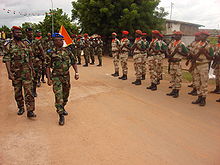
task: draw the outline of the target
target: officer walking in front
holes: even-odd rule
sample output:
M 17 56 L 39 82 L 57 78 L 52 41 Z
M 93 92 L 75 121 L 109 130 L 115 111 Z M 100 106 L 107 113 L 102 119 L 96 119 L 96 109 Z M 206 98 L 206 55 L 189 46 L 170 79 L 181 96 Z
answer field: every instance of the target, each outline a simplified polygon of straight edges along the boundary
M 17 115 L 21 115 L 25 112 L 24 103 L 24 101 L 26 106 L 27 112 L 27 117 L 30 118 L 35 118 L 36 114 L 34 113 L 35 107 L 35 102 L 34 98 L 32 94 L 33 80 L 33 76 L 34 72 L 32 62 L 32 51 L 27 42 L 22 40 L 22 30 L 20 27 L 14 26 L 13 25 L 12 30 L 13 39 L 9 42 L 7 44 L 5 47 L 5 54 L 3 58 L 3 61 L 6 65 L 7 70 L 9 79 L 12 80 L 12 84 L 14 88 L 15 97 L 16 103 L 17 101 L 18 110 Z M 24 94 L 23 96 L 22 87 L 24 90 Z
M 70 77 L 69 68 L 72 66 L 75 72 L 75 79 L 77 80 L 79 79 L 79 75 L 77 67 L 77 62 L 76 58 L 72 52 L 63 47 L 64 42 L 63 41 L 63 36 L 58 33 L 54 33 L 52 36 L 54 44 L 54 47 L 47 51 L 46 60 L 46 71 L 48 80 L 48 84 L 49 86 L 53 85 L 53 91 L 55 95 L 55 106 L 59 115 L 59 125 L 64 125 L 65 121 L 65 120 L 64 116 L 68 115 L 67 110 L 66 112 L 65 107 L 68 101 L 70 89 Z M 50 69 L 52 69 L 52 74 L 50 70 Z

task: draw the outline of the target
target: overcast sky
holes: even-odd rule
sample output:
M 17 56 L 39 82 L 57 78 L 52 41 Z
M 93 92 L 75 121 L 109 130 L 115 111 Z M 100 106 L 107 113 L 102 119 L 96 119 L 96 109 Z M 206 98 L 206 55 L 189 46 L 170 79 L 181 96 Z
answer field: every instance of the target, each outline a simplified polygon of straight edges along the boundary
M 171 3 L 174 3 L 173 10 L 172 19 L 176 20 L 183 21 L 200 24 L 205 26 L 205 28 L 211 28 L 220 29 L 220 0 L 165 0 L 161 0 L 160 6 L 164 7 L 166 11 L 170 13 Z M 51 0 L 0 0 L 0 26 L 5 25 L 10 27 L 14 25 L 20 25 L 24 22 L 33 22 L 31 23 L 42 21 L 44 18 L 44 16 L 22 16 L 18 14 L 19 12 L 28 13 L 44 13 L 51 8 Z M 62 8 L 71 18 L 71 9 L 72 7 L 71 2 L 74 0 L 53 0 L 54 8 Z M 7 9 L 18 12 L 17 13 L 13 15 L 13 12 L 7 13 Z M 169 14 L 166 18 L 170 18 Z

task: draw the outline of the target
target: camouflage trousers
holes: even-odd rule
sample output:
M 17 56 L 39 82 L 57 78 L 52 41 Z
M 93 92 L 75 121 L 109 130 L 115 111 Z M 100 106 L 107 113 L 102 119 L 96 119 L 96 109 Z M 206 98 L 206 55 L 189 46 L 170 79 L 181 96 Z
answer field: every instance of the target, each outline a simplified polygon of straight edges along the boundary
M 40 79 L 42 72 L 43 67 L 42 66 L 42 61 L 40 60 L 34 60 L 33 65 L 35 73 L 34 79 L 34 83 L 37 83 Z
M 118 52 L 112 52 L 113 60 L 115 72 L 119 72 L 119 56 Z
M 219 87 L 220 87 L 220 64 L 219 64 L 215 67 L 214 71 L 214 75 L 216 76 L 216 86 Z
M 171 62 L 170 65 L 170 72 L 172 89 L 180 89 L 181 87 L 182 77 L 182 73 L 181 62 Z
M 134 67 L 136 79 L 140 80 L 142 78 L 143 68 L 142 69 L 143 63 L 143 54 L 141 53 L 137 53 L 136 55 L 135 53 L 133 57 L 134 61 Z
M 95 61 L 95 52 L 93 47 L 89 47 L 89 51 L 91 62 L 94 63 Z M 90 60 L 89 59 L 89 61 L 90 61 Z
M 209 75 L 208 77 L 209 69 L 209 64 L 207 63 L 203 64 L 197 64 L 195 68 L 195 84 L 197 91 L 197 92 L 199 96 L 204 96 L 205 98 L 208 93 L 208 85 Z
M 163 60 L 164 56 L 160 54 L 161 55 L 157 55 L 158 62 L 157 67 L 156 71 L 157 70 L 158 81 L 159 80 L 162 78 L 163 68 Z
M 123 52 L 125 53 L 121 53 L 120 52 L 119 57 L 121 63 L 122 71 L 123 75 L 127 75 L 128 71 L 128 67 L 127 63 L 128 59 L 128 52 Z
M 84 55 L 85 63 L 88 64 L 89 62 L 90 51 L 88 47 L 83 50 L 84 51 Z
M 158 70 L 157 72 L 158 68 L 158 58 L 157 60 L 156 56 L 151 56 L 149 57 L 148 58 L 149 71 L 150 75 L 151 83 L 157 84 L 158 82 Z
M 147 67 L 146 69 L 147 61 L 147 55 L 148 54 L 144 53 L 142 55 L 142 75 L 146 75 Z
M 102 63 L 102 58 L 103 54 L 102 53 L 102 49 L 101 48 L 97 48 L 95 52 L 95 53 L 98 57 L 99 63 Z
M 76 51 L 77 62 L 80 63 L 81 63 L 81 51 L 82 53 L 81 49 L 77 48 Z
M 26 73 L 25 78 L 20 78 L 22 77 L 18 75 L 17 77 L 15 74 L 15 80 L 12 81 L 12 84 L 14 88 L 15 99 L 17 103 L 17 107 L 20 109 L 24 109 L 24 101 L 25 99 L 25 103 L 27 111 L 34 111 L 35 109 L 35 101 L 32 93 L 33 89 L 33 84 L 32 73 L 30 72 L 28 73 Z M 24 95 L 23 97 L 22 87 L 24 90 Z
M 62 114 L 64 110 L 65 105 L 67 104 L 70 90 L 70 76 L 68 73 L 67 75 L 61 76 L 52 76 L 53 87 L 53 91 L 55 95 L 55 106 L 57 110 L 58 115 L 59 114 Z
M 195 75 L 199 73 L 196 73 L 199 71 L 195 69 L 192 70 L 189 70 L 190 73 L 192 77 L 192 82 L 193 88 L 196 88 L 196 83 L 195 80 L 196 82 Z

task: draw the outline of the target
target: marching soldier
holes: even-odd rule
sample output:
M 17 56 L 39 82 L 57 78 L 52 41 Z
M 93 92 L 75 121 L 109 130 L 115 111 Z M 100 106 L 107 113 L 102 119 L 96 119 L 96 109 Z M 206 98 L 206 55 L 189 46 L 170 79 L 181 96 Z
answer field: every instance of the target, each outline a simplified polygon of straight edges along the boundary
M 141 39 L 142 35 L 142 31 L 140 30 L 136 30 L 135 32 L 136 38 L 134 44 L 133 44 L 131 49 L 133 53 L 134 65 L 135 72 L 136 78 L 136 80 L 131 84 L 137 85 L 141 85 L 142 73 L 143 73 L 142 69 L 143 63 L 143 54 L 142 52 L 146 50 L 146 46 L 142 38 Z
M 147 33 L 142 33 L 142 38 L 146 47 L 146 50 L 141 53 L 143 53 L 142 58 L 142 79 L 140 80 L 145 80 L 146 78 L 146 73 L 147 67 L 146 69 L 147 61 L 147 51 L 149 47 L 149 43 L 146 38 L 147 37 Z
M 190 51 L 190 53 L 193 57 L 196 53 L 196 47 L 198 43 L 199 45 L 200 39 L 200 34 L 198 31 L 195 35 L 195 41 L 192 42 L 188 47 Z M 193 89 L 192 91 L 188 93 L 190 95 L 197 96 L 197 92 L 195 84 L 196 84 L 195 81 L 195 75 L 198 74 L 194 72 L 197 70 L 193 69 L 195 70 L 191 70 L 194 68 L 190 67 L 189 70 L 190 74 L 191 72 L 192 78 L 192 84 L 187 87 L 191 87 L 192 85 Z M 186 64 L 187 66 L 188 64 L 189 59 Z
M 98 57 L 99 64 L 97 65 L 98 67 L 102 66 L 102 60 L 103 50 L 102 52 L 103 48 L 103 42 L 101 38 L 101 36 L 99 36 L 97 37 L 95 43 L 96 41 L 96 46 L 95 51 Z
M 84 44 L 83 48 L 84 46 L 83 52 L 84 50 L 84 54 L 85 64 L 82 66 L 84 67 L 88 67 L 89 62 L 90 50 L 90 44 L 89 37 L 87 33 L 85 33 L 84 36 L 84 42 L 83 46 Z
M 115 73 L 112 74 L 113 77 L 118 77 L 119 75 L 119 56 L 120 46 L 120 42 L 117 38 L 116 39 L 117 35 L 114 31 L 112 34 L 112 45 L 111 43 L 112 51 L 113 61 L 114 65 Z
M 218 42 L 215 46 L 214 49 L 215 53 L 214 60 L 212 67 L 214 69 L 214 73 L 216 77 L 216 89 L 214 90 L 214 94 L 215 93 L 219 94 L 220 86 L 220 35 L 216 36 L 218 37 Z M 216 101 L 216 102 L 220 102 L 220 99 L 219 99 L 217 100 Z
M 27 42 L 22 40 L 22 31 L 20 27 L 14 26 L 13 25 L 12 30 L 13 39 L 9 42 L 7 44 L 5 47 L 5 54 L 3 58 L 3 62 L 7 65 L 6 66 L 8 73 L 8 77 L 11 81 L 12 79 L 12 84 L 14 88 L 15 95 L 15 99 L 17 103 L 18 109 L 19 109 L 17 113 L 18 115 L 22 115 L 25 111 L 24 106 L 24 97 L 27 111 L 27 117 L 30 118 L 35 118 L 36 114 L 34 113 L 35 107 L 35 101 L 33 95 L 32 96 L 33 76 L 34 72 L 32 62 L 32 52 Z M 24 95 L 23 97 L 22 87 L 24 90 Z
M 70 87 L 70 77 L 69 68 L 72 66 L 75 72 L 75 79 L 77 80 L 79 79 L 79 75 L 76 62 L 76 59 L 72 52 L 63 47 L 63 39 L 64 37 L 58 33 L 55 33 L 51 36 L 53 37 L 54 47 L 47 52 L 46 61 L 48 84 L 50 87 L 53 83 L 53 91 L 55 95 L 55 106 L 59 115 L 59 125 L 64 125 L 65 121 L 64 115 L 69 115 L 65 109 L 66 103 L 67 105 L 69 95 Z M 51 74 L 50 69 L 52 69 L 52 73 Z
M 158 40 L 160 32 L 157 30 L 153 30 L 152 33 L 152 40 L 149 46 L 148 53 L 148 58 L 149 70 L 150 74 L 151 84 L 147 89 L 149 89 L 153 91 L 157 90 L 157 86 L 159 81 L 158 76 L 158 71 L 157 71 L 159 67 L 158 66 L 158 55 L 160 54 L 161 48 L 159 38 Z
M 220 35 L 216 37 L 218 37 L 218 42 L 215 46 L 214 49 L 215 53 L 213 66 L 215 77 L 216 75 L 216 89 L 213 91 L 210 92 L 213 93 L 220 94 L 220 61 L 219 63 L 220 55 Z
M 172 86 L 172 91 L 166 95 L 171 96 L 174 98 L 180 97 L 179 96 L 179 91 L 181 87 L 182 77 L 182 71 L 181 60 L 188 55 L 188 50 L 185 45 L 181 40 L 183 34 L 181 31 L 177 31 L 175 32 L 174 33 L 174 42 L 172 42 L 169 46 L 169 54 L 168 56 L 170 64 L 170 71 Z
M 127 75 L 128 69 L 127 62 L 128 58 L 128 54 L 130 50 L 129 46 L 130 44 L 130 42 L 128 38 L 127 39 L 127 35 L 130 33 L 127 31 L 122 31 L 122 38 L 120 42 L 120 50 L 119 59 L 121 62 L 122 71 L 123 75 L 120 77 L 118 78 L 122 80 L 127 80 Z
M 75 44 L 76 48 L 76 52 L 77 60 L 78 61 L 77 65 L 81 65 L 81 56 L 83 44 L 82 39 L 81 41 L 82 36 L 80 35 L 78 35 L 76 39 L 76 43 Z
M 209 79 L 208 75 L 209 69 L 209 64 L 211 60 L 212 60 L 214 55 L 214 51 L 213 49 L 207 40 L 209 33 L 207 32 L 201 32 L 200 35 L 200 42 L 196 47 L 196 55 L 194 56 L 192 56 L 192 64 L 197 74 L 195 76 L 196 89 L 198 94 L 198 98 L 197 100 L 192 102 L 192 104 L 198 104 L 201 106 L 205 106 L 206 104 L 206 97 L 208 93 L 208 79 Z

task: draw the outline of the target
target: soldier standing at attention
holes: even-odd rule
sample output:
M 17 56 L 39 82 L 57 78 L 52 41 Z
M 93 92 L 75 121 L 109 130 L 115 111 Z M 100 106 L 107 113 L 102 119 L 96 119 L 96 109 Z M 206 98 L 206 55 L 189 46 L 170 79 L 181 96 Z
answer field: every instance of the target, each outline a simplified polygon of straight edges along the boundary
M 198 104 L 201 106 L 205 106 L 206 104 L 206 97 L 208 93 L 208 81 L 209 77 L 208 76 L 209 68 L 209 64 L 211 60 L 212 60 L 214 55 L 214 51 L 213 49 L 207 40 L 209 33 L 207 32 L 200 32 L 200 42 L 196 47 L 196 55 L 192 57 L 194 62 L 195 62 L 195 71 L 197 74 L 195 75 L 195 79 L 196 87 L 198 95 L 198 99 L 195 101 L 191 103 L 194 104 Z
M 83 48 L 84 46 L 83 52 L 84 50 L 84 54 L 85 64 L 82 66 L 84 67 L 88 67 L 89 62 L 90 50 L 90 44 L 89 37 L 87 33 L 85 33 L 84 36 L 84 42 L 83 46 L 84 44 Z
M 96 47 L 96 53 L 98 57 L 99 64 L 97 65 L 98 67 L 102 66 L 102 62 L 103 50 L 102 52 L 103 48 L 103 42 L 101 38 L 101 36 L 98 36 L 96 39 L 97 44 Z
M 64 37 L 58 33 L 55 33 L 52 35 L 54 43 L 54 47 L 47 52 L 46 61 L 48 84 L 50 87 L 53 83 L 53 91 L 55 95 L 55 106 L 59 115 L 59 125 L 64 125 L 65 121 L 64 115 L 69 115 L 65 109 L 66 103 L 67 105 L 70 89 L 70 77 L 69 68 L 72 66 L 75 72 L 75 79 L 77 80 L 79 79 L 79 75 L 76 62 L 76 58 L 72 52 L 63 47 L 63 39 Z M 50 69 L 52 69 L 52 73 L 51 74 Z
M 143 54 L 142 52 L 146 50 L 146 46 L 144 42 L 141 37 L 142 35 L 142 31 L 140 30 L 136 30 L 135 32 L 136 38 L 134 43 L 131 49 L 133 53 L 134 65 L 135 72 L 136 78 L 136 80 L 131 84 L 137 85 L 141 85 L 142 74 L 143 58 Z
M 190 55 L 193 56 L 196 54 L 196 47 L 198 43 L 199 45 L 200 39 L 200 34 L 198 31 L 195 35 L 195 39 L 188 47 L 188 48 L 190 51 Z M 192 78 L 192 84 L 187 87 L 193 87 L 193 90 L 187 94 L 191 95 L 196 96 L 197 96 L 197 92 L 195 84 L 196 84 L 195 81 L 195 75 L 198 74 L 194 72 L 197 70 L 193 69 L 195 68 L 191 66 L 189 69 L 190 74 L 191 72 Z M 187 64 L 185 65 L 188 65 L 188 61 Z
M 114 31 L 112 34 L 112 43 L 111 45 L 112 49 L 112 53 L 113 61 L 114 65 L 115 73 L 112 74 L 113 77 L 118 77 L 119 75 L 119 56 L 120 46 L 120 42 L 117 38 L 116 39 L 117 35 Z
M 159 81 L 163 79 L 163 59 L 165 59 L 167 52 L 168 48 L 167 44 L 163 41 L 163 36 L 164 38 L 163 34 L 159 34 L 159 39 L 158 37 L 161 49 L 160 53 L 158 55 L 158 70 L 157 68 L 158 74 L 157 72 L 158 76 L 158 84 L 161 82 Z
M 150 43 L 148 51 L 148 60 L 149 70 L 150 74 L 151 84 L 147 89 L 149 89 L 153 91 L 157 90 L 157 85 L 159 81 L 158 78 L 158 55 L 160 54 L 161 48 L 159 38 L 158 40 L 160 32 L 157 30 L 153 30 L 152 33 L 152 41 Z
M 76 44 L 75 42 L 76 49 L 77 63 L 78 61 L 77 65 L 81 65 L 81 58 L 82 48 L 83 44 L 81 38 L 83 37 L 80 35 L 78 35 L 76 39 Z
M 142 38 L 144 42 L 146 48 L 145 51 L 141 52 L 143 53 L 142 58 L 142 79 L 140 80 L 145 80 L 146 78 L 146 73 L 147 67 L 146 69 L 147 61 L 147 52 L 149 47 L 149 43 L 146 38 L 147 37 L 147 33 L 142 33 Z
M 32 54 L 31 49 L 26 41 L 22 41 L 22 31 L 20 27 L 14 26 L 13 25 L 12 30 L 13 39 L 9 42 L 7 44 L 5 47 L 5 54 L 3 58 L 3 61 L 6 65 L 7 70 L 9 79 L 12 80 L 12 84 L 14 88 L 15 98 L 18 108 L 19 109 L 17 113 L 18 115 L 22 115 L 25 111 L 24 106 L 24 97 L 27 111 L 27 117 L 30 118 L 35 118 L 36 114 L 34 113 L 35 107 L 35 102 L 34 98 L 32 94 L 33 80 L 33 76 L 34 72 L 32 62 Z M 22 88 L 24 89 L 24 95 L 23 97 Z
M 220 94 L 220 35 L 216 36 L 218 37 L 218 42 L 215 46 L 214 49 L 215 53 L 213 66 L 214 72 L 215 77 L 216 75 L 216 89 L 213 91 L 210 92 L 213 93 Z
M 170 64 L 170 68 L 171 82 L 173 82 L 172 87 L 172 91 L 166 95 L 171 96 L 174 98 L 180 97 L 179 96 L 179 91 L 181 87 L 182 77 L 182 67 L 181 60 L 188 55 L 188 50 L 185 45 L 181 40 L 183 34 L 181 31 L 177 31 L 175 32 L 174 33 L 174 38 L 175 40 L 169 46 L 169 54 L 168 56 Z
M 128 38 L 127 37 L 129 33 L 128 31 L 122 31 L 122 38 L 120 42 L 120 50 L 119 59 L 121 62 L 122 71 L 123 75 L 120 77 L 118 78 L 122 80 L 127 80 L 128 67 L 127 64 L 128 58 L 128 54 L 130 50 L 129 46 L 130 44 L 130 42 Z
M 90 37 L 89 42 L 90 42 L 89 46 L 89 50 L 90 56 L 89 56 L 91 60 L 91 63 L 89 64 L 94 65 L 95 63 L 95 47 L 94 38 L 92 37 Z

